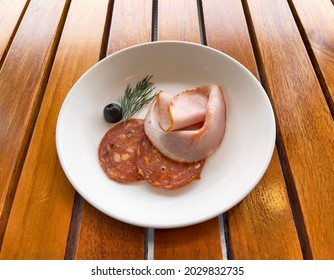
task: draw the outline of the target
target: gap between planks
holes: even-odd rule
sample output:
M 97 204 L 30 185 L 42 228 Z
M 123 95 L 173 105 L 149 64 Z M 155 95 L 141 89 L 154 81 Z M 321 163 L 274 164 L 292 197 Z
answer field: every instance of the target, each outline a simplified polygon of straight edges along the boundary
M 71 221 L 70 225 L 68 239 L 65 254 L 65 260 L 75 260 L 77 241 L 78 243 L 79 232 L 81 221 L 83 208 L 85 201 L 76 191 Z
M 289 199 L 295 224 L 304 260 L 305 259 L 313 259 L 310 245 L 306 230 L 301 208 L 298 198 L 294 181 L 292 175 L 291 167 L 290 167 L 281 133 L 279 125 L 277 128 L 276 145 L 286 186 Z M 252 20 L 247 0 L 242 0 L 242 4 L 248 28 L 251 41 L 253 46 L 254 54 L 260 78 L 261 83 L 267 93 L 270 100 L 272 103 L 272 97 L 267 77 L 265 73 L 263 60 L 260 52 L 255 30 Z
M 154 228 L 147 228 L 145 231 L 145 254 L 144 256 L 145 260 L 154 260 Z M 153 0 L 152 3 L 152 36 L 151 41 L 153 42 L 157 41 L 158 35 L 158 0 Z
M 199 26 L 200 34 L 201 44 L 206 45 L 207 45 L 206 34 L 205 29 L 204 16 L 203 9 L 202 0 L 197 0 L 197 8 L 198 12 Z
M 107 10 L 106 21 L 104 29 L 101 47 L 100 55 L 99 59 L 101 60 L 107 56 L 108 41 L 109 39 L 111 24 L 112 17 L 114 5 L 114 0 L 110 0 L 108 4 Z
M 153 0 L 152 3 L 152 36 L 151 41 L 157 41 L 158 35 L 158 0 Z

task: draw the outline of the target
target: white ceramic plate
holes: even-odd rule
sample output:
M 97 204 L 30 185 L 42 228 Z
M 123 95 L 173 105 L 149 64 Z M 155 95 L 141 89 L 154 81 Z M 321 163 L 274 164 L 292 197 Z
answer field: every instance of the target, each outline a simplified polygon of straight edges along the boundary
M 272 156 L 275 140 L 275 119 L 269 99 L 260 84 L 248 70 L 229 56 L 211 48 L 192 43 L 165 41 L 138 45 L 125 49 L 105 58 L 94 66 L 79 79 L 67 96 L 62 106 L 58 119 L 56 134 L 56 142 L 59 159 L 66 175 L 74 187 L 86 201 L 109 216 L 128 223 L 144 227 L 167 228 L 186 226 L 210 219 L 226 211 L 238 203 L 254 188 L 265 172 Z M 172 94 L 207 83 L 217 83 L 223 88 L 227 105 L 227 125 L 223 142 L 215 153 L 208 158 L 201 175 L 201 179 L 179 189 L 170 191 L 153 187 L 144 181 L 128 184 L 120 184 L 109 179 L 104 173 L 98 162 L 97 150 L 100 140 L 111 125 L 104 120 L 102 111 L 105 105 L 116 101 L 117 97 L 123 95 L 127 83 L 134 85 L 147 75 L 152 75 L 156 87 Z M 144 108 L 135 116 L 143 118 L 148 108 Z

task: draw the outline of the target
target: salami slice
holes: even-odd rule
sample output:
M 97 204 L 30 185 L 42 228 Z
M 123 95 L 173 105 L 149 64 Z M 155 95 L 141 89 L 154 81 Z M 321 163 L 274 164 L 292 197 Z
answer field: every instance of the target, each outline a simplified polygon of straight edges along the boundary
M 156 187 L 168 189 L 170 190 L 179 188 L 188 184 L 195 179 L 199 179 L 202 170 L 206 160 L 188 163 L 175 161 L 161 154 L 152 144 L 145 134 L 141 140 L 138 150 L 137 164 L 139 172 L 150 184 Z
M 119 182 L 128 183 L 138 181 L 143 179 L 142 175 L 138 173 L 137 162 L 137 149 L 141 139 L 145 134 L 143 126 L 143 119 L 128 119 L 125 123 L 121 122 L 110 129 L 101 140 L 98 150 L 99 163 L 108 177 Z

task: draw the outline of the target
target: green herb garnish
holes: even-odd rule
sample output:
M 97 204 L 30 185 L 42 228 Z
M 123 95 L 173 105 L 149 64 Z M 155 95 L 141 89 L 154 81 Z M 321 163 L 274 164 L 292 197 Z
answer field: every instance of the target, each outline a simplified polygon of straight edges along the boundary
M 153 75 L 147 76 L 136 84 L 135 88 L 132 88 L 129 83 L 125 90 L 125 94 L 121 97 L 117 99 L 117 100 L 122 108 L 123 116 L 122 118 L 123 122 L 130 118 L 137 112 L 145 105 L 149 103 L 154 99 L 158 92 L 158 91 L 152 94 L 155 88 L 154 83 L 149 81 Z

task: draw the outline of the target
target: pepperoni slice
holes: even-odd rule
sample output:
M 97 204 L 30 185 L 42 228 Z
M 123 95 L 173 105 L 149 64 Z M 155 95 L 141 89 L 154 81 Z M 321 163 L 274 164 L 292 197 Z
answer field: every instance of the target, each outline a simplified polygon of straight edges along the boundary
M 125 123 L 121 122 L 112 127 L 101 140 L 98 150 L 99 163 L 108 177 L 119 182 L 126 183 L 138 181 L 143 179 L 142 175 L 138 173 L 137 162 L 137 150 L 140 140 L 145 134 L 143 126 L 143 119 L 132 119 L 126 121 Z
M 199 179 L 202 170 L 205 163 L 205 160 L 190 163 L 178 162 L 167 157 L 160 153 L 152 144 L 145 134 L 141 139 L 138 150 L 137 164 L 139 172 L 150 184 L 156 187 L 163 188 L 170 190 L 179 188 L 190 183 L 193 179 Z

